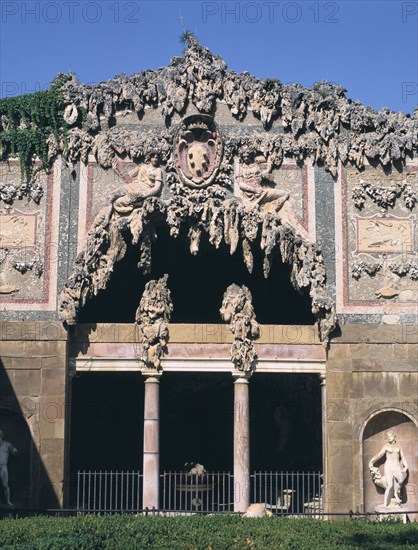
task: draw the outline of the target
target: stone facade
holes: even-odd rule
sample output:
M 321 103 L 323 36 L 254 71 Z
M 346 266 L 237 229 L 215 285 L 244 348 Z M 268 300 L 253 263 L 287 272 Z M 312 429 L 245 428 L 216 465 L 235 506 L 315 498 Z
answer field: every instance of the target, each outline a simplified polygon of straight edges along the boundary
M 341 325 L 341 336 L 334 339 L 328 355 L 326 380 L 327 392 L 327 470 L 330 487 L 328 498 L 330 507 L 336 511 L 344 511 L 348 508 L 372 513 L 375 506 L 382 500 L 373 484 L 367 465 L 373 455 L 383 444 L 385 431 L 392 429 L 397 432 L 399 440 L 410 458 L 408 490 L 408 508 L 416 511 L 418 504 L 416 495 L 417 479 L 417 456 L 418 434 L 417 417 L 418 375 L 416 365 L 418 354 L 416 326 L 410 325 L 399 326 Z M 364 438 L 368 423 L 377 414 L 389 415 L 376 432 L 368 436 L 375 440 L 373 448 Z
M 0 325 L 1 335 L 0 351 L 2 368 L 0 389 L 2 420 L 2 427 L 6 438 L 14 442 L 21 456 L 18 461 L 27 463 L 21 465 L 30 470 L 23 487 L 12 478 L 12 502 L 20 509 L 37 509 L 56 508 L 63 505 L 66 461 L 66 442 L 68 426 L 68 414 L 67 407 L 69 390 L 67 360 L 67 333 L 60 322 L 46 322 L 2 321 Z M 18 489 L 18 494 L 13 496 L 13 481 Z
M 138 247 L 137 265 L 141 273 L 150 273 L 157 229 L 165 226 L 173 239 L 186 230 L 190 255 L 197 256 L 204 238 L 216 249 L 226 246 L 231 254 L 240 254 L 249 274 L 253 273 L 255 255 L 262 254 L 264 277 L 268 277 L 277 256 L 288 266 L 292 287 L 308 294 L 317 326 L 260 325 L 259 339 L 249 330 L 234 333 L 239 349 L 252 360 L 235 369 L 230 357 L 234 337 L 226 324 L 168 324 L 169 314 L 164 316 L 164 336 L 154 342 L 158 357 L 151 371 L 146 410 L 155 416 L 160 372 L 202 370 L 235 373 L 236 401 L 246 401 L 251 390 L 250 370 L 261 373 L 317 373 L 322 379 L 325 509 L 330 512 L 372 511 L 381 499 L 366 466 L 381 445 L 385 430 L 394 429 L 408 458 L 407 507 L 417 510 L 418 421 L 416 211 L 417 144 L 413 118 L 383 110 L 378 113 L 346 98 L 342 88 L 321 82 L 311 89 L 256 79 L 247 74 L 238 75 L 191 37 L 183 57 L 173 60 L 169 67 L 86 87 L 70 77 L 64 85 L 64 117 L 68 125 L 68 146 L 49 140 L 50 173 L 39 172 L 31 186 L 22 189 L 17 159 L 0 161 L 0 292 L 2 299 L 0 394 L 7 440 L 19 439 L 27 469 L 25 489 L 16 500 L 16 506 L 40 509 L 67 505 L 70 492 L 68 469 L 72 374 L 85 371 L 140 372 L 139 358 L 151 364 L 141 345 L 150 345 L 146 335 L 140 340 L 137 327 L 146 325 L 143 316 L 131 324 L 77 324 L 79 314 L 93 298 L 107 292 L 115 270 L 126 261 L 130 244 Z M 148 444 L 155 457 L 149 464 L 148 504 L 158 505 L 158 430 L 146 415 Z M 247 424 L 234 437 L 242 460 L 238 475 L 248 476 Z M 255 304 L 246 326 L 258 316 Z M 8 433 L 8 426 L 22 434 Z

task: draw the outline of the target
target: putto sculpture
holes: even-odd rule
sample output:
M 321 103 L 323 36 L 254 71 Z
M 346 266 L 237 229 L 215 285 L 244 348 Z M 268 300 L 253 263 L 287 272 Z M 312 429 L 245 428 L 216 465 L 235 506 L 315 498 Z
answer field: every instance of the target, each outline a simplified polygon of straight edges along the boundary
M 173 308 L 170 291 L 167 286 L 168 275 L 166 273 L 161 279 L 149 281 L 146 285 L 138 308 L 136 312 L 136 322 L 139 326 L 142 345 L 142 352 L 139 359 L 145 368 L 159 370 L 161 366 L 161 359 L 165 351 L 169 336 L 168 323 L 170 319 Z
M 9 477 L 8 470 L 8 460 L 10 455 L 14 456 L 17 454 L 17 450 L 10 442 L 3 440 L 3 432 L 4 431 L 0 430 L 0 476 L 4 492 L 6 499 L 6 505 L 9 507 L 14 507 L 14 506 L 10 499 Z
M 405 483 L 407 476 L 408 465 L 402 449 L 400 445 L 396 443 L 396 435 L 391 431 L 386 434 L 387 443 L 382 448 L 369 462 L 369 468 L 374 484 L 378 487 L 385 489 L 384 498 L 384 507 L 400 506 L 402 503 L 401 490 Z M 378 467 L 374 466 L 375 462 L 384 457 L 386 458 L 384 466 L 384 475 L 382 475 Z
M 236 369 L 240 371 L 247 372 L 251 371 L 253 363 L 257 357 L 253 341 L 259 337 L 259 325 L 256 320 L 252 302 L 252 297 L 248 288 L 244 285 L 240 286 L 232 283 L 227 289 L 224 295 L 222 305 L 220 312 L 224 321 L 230 323 L 230 327 L 234 337 L 234 341 L 231 347 L 231 359 Z

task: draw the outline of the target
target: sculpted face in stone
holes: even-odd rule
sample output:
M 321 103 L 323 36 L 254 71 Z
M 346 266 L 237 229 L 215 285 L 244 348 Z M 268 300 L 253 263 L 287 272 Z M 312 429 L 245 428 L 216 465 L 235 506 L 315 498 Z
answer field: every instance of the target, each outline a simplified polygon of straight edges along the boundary
M 394 433 L 392 432 L 388 432 L 386 435 L 386 437 L 389 443 L 392 444 L 396 442 L 396 437 Z
M 159 158 L 158 154 L 154 153 L 153 153 L 150 158 L 150 163 L 151 161 L 152 166 L 157 167 L 159 166 Z

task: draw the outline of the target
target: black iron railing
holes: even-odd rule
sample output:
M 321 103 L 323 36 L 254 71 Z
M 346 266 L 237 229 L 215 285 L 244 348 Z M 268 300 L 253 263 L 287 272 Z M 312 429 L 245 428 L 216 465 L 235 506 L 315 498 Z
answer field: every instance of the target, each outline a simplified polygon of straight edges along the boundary
M 103 511 L 110 512 L 115 512 L 119 511 L 123 512 L 138 511 L 142 509 L 142 474 L 138 471 L 78 471 L 77 476 L 77 510 L 87 512 L 95 513 Z
M 273 514 L 284 515 L 293 515 L 300 514 L 318 517 L 323 513 L 323 481 L 321 472 L 254 472 L 250 477 L 250 488 L 235 487 L 233 475 L 229 472 L 206 472 L 202 474 L 193 474 L 175 471 L 164 471 L 160 477 L 160 510 L 176 513 L 218 513 L 234 511 L 234 503 L 243 490 L 249 490 L 249 500 L 253 503 L 263 503 Z M 143 477 L 140 471 L 89 471 L 77 472 L 76 509 L 81 512 L 91 513 L 110 512 L 140 512 L 142 508 Z

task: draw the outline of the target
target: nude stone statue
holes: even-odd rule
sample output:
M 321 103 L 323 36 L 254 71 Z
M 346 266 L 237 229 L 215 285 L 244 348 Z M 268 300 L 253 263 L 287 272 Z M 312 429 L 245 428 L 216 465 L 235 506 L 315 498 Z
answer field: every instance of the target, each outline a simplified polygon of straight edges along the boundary
M 249 150 L 242 153 L 242 162 L 237 179 L 239 187 L 243 193 L 244 197 L 253 204 L 260 206 L 264 205 L 268 203 L 273 203 L 275 211 L 278 212 L 289 198 L 289 195 L 280 189 L 271 186 L 272 182 L 265 177 L 271 173 L 272 164 L 263 157 L 255 157 Z
M 400 506 L 402 502 L 400 494 L 401 489 L 405 482 L 407 475 L 408 465 L 400 445 L 396 443 L 396 435 L 392 432 L 387 432 L 386 437 L 388 442 L 382 448 L 369 462 L 369 468 L 374 484 L 385 489 L 384 498 L 384 506 L 388 508 L 391 504 L 392 496 L 395 505 Z M 386 460 L 384 466 L 384 476 L 382 476 L 378 468 L 374 466 L 374 463 L 385 456 Z
M 113 159 L 112 167 L 119 176 L 123 178 L 126 184 L 118 189 L 111 195 L 109 200 L 110 204 L 102 209 L 97 216 L 94 222 L 94 226 L 103 225 L 107 224 L 114 213 L 118 216 L 129 216 L 140 204 L 146 198 L 159 195 L 161 191 L 163 181 L 162 170 L 159 166 L 159 157 L 157 153 L 152 153 L 148 163 L 136 166 L 132 170 L 132 165 Z
M 0 475 L 6 499 L 7 506 L 12 507 L 14 506 L 10 499 L 10 493 L 9 482 L 8 469 L 7 465 L 8 463 L 9 455 L 13 456 L 17 454 L 17 450 L 10 442 L 3 440 L 3 432 L 4 431 L 0 430 Z
M 113 195 L 113 208 L 118 214 L 123 215 L 130 214 L 140 201 L 146 198 L 159 194 L 162 186 L 162 171 L 159 167 L 159 158 L 157 153 L 153 153 L 148 164 L 141 165 L 129 174 L 132 181 L 128 182 L 126 186 L 117 191 Z M 125 171 L 120 168 L 121 163 L 117 161 L 113 163 L 113 167 L 118 174 L 124 177 Z

